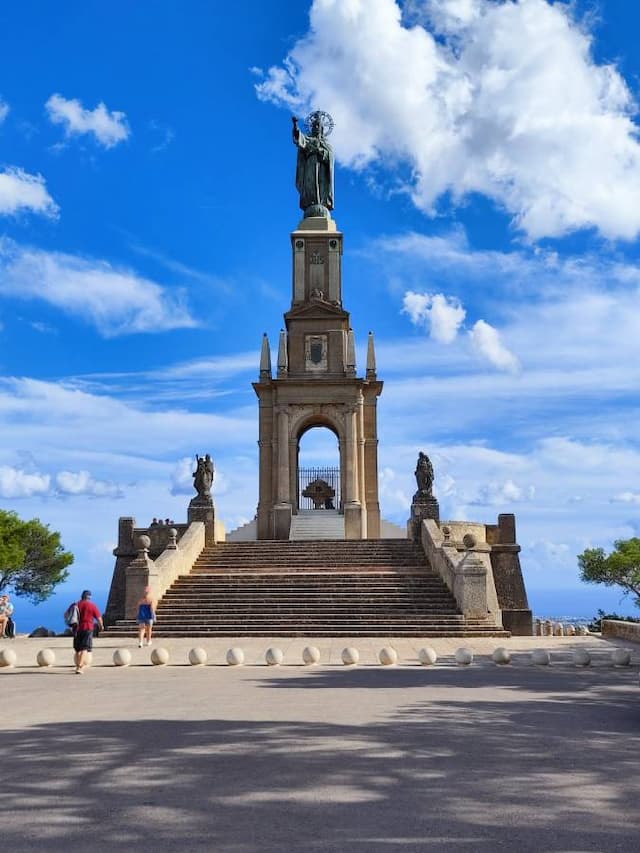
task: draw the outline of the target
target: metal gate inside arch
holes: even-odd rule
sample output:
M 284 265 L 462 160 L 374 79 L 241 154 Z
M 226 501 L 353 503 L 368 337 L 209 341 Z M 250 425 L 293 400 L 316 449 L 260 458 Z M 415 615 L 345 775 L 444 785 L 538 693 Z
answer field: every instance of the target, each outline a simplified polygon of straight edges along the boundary
M 299 510 L 324 509 L 334 509 L 342 511 L 341 479 L 339 466 L 334 467 L 320 466 L 318 467 L 298 468 L 297 501 Z

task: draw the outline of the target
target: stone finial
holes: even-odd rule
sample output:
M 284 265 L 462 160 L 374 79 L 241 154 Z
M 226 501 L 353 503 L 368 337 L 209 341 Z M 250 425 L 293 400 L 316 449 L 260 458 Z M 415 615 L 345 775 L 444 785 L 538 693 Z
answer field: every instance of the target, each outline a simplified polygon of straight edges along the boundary
M 366 370 L 366 379 L 376 379 L 376 361 L 374 339 L 373 332 L 369 331 L 368 336 Z
M 356 372 L 356 361 L 355 338 L 354 332 L 352 328 L 349 328 L 347 332 L 346 361 L 346 369 L 347 375 L 354 376 Z
M 170 528 L 169 533 L 169 539 L 166 548 L 172 550 L 177 550 L 177 530 L 174 528 Z
M 278 363 L 277 367 L 278 371 L 278 377 L 285 376 L 288 372 L 287 336 L 286 331 L 281 329 L 279 337 L 278 358 Z
M 266 332 L 263 334 L 260 363 L 260 381 L 271 379 L 272 375 L 271 355 L 268 337 Z
M 464 546 L 467 551 L 473 550 L 477 544 L 477 540 L 475 535 L 471 533 L 465 533 L 462 540 Z
M 451 538 L 451 527 L 444 525 L 441 530 L 443 537 L 445 543 L 446 543 L 450 542 Z
M 151 540 L 149 536 L 144 534 L 136 537 L 136 547 L 138 551 L 138 556 L 143 558 L 148 556 L 148 552 L 151 545 Z

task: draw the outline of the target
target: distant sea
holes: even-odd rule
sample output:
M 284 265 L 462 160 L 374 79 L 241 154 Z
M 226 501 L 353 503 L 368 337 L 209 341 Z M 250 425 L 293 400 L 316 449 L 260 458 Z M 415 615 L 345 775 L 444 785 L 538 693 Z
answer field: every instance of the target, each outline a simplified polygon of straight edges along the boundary
M 534 613 L 534 618 L 549 619 L 554 621 L 589 622 L 601 607 L 607 613 L 613 612 L 623 615 L 640 617 L 640 609 L 635 606 L 630 598 L 623 598 L 617 589 L 587 585 L 569 589 L 540 590 L 528 589 L 529 603 Z M 15 609 L 14 617 L 18 633 L 28 633 L 41 626 L 60 633 L 64 632 L 65 628 L 63 613 L 71 602 L 78 599 L 82 591 L 65 585 L 48 600 L 36 606 L 22 599 L 11 596 Z M 107 606 L 108 590 L 92 586 L 92 598 L 102 611 Z

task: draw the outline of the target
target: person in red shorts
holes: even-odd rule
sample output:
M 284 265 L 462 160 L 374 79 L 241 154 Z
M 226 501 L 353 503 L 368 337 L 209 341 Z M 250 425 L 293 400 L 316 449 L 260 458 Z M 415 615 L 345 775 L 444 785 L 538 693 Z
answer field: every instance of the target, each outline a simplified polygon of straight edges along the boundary
M 99 609 L 91 600 L 91 594 L 90 590 L 83 590 L 81 600 L 77 602 L 79 614 L 79 622 L 75 629 L 73 641 L 75 669 L 75 674 L 82 674 L 86 661 L 87 653 L 92 651 L 94 625 L 95 621 L 103 631 L 102 615 Z

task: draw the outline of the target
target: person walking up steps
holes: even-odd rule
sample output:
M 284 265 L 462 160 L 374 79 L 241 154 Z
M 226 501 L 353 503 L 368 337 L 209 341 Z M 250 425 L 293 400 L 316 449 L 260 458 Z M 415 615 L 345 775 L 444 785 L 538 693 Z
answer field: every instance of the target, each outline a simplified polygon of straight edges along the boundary
M 137 620 L 139 627 L 139 639 L 138 646 L 142 648 L 145 637 L 149 647 L 152 643 L 152 632 L 153 624 L 156 618 L 155 612 L 157 604 L 151 593 L 151 588 L 147 586 L 145 588 L 143 597 L 138 601 L 138 611 Z
M 79 621 L 75 629 L 73 639 L 75 670 L 75 674 L 83 674 L 83 669 L 86 665 L 87 653 L 92 651 L 94 625 L 97 621 L 100 631 L 104 629 L 101 612 L 91 600 L 91 594 L 90 590 L 83 590 L 81 600 L 77 603 L 79 614 Z

